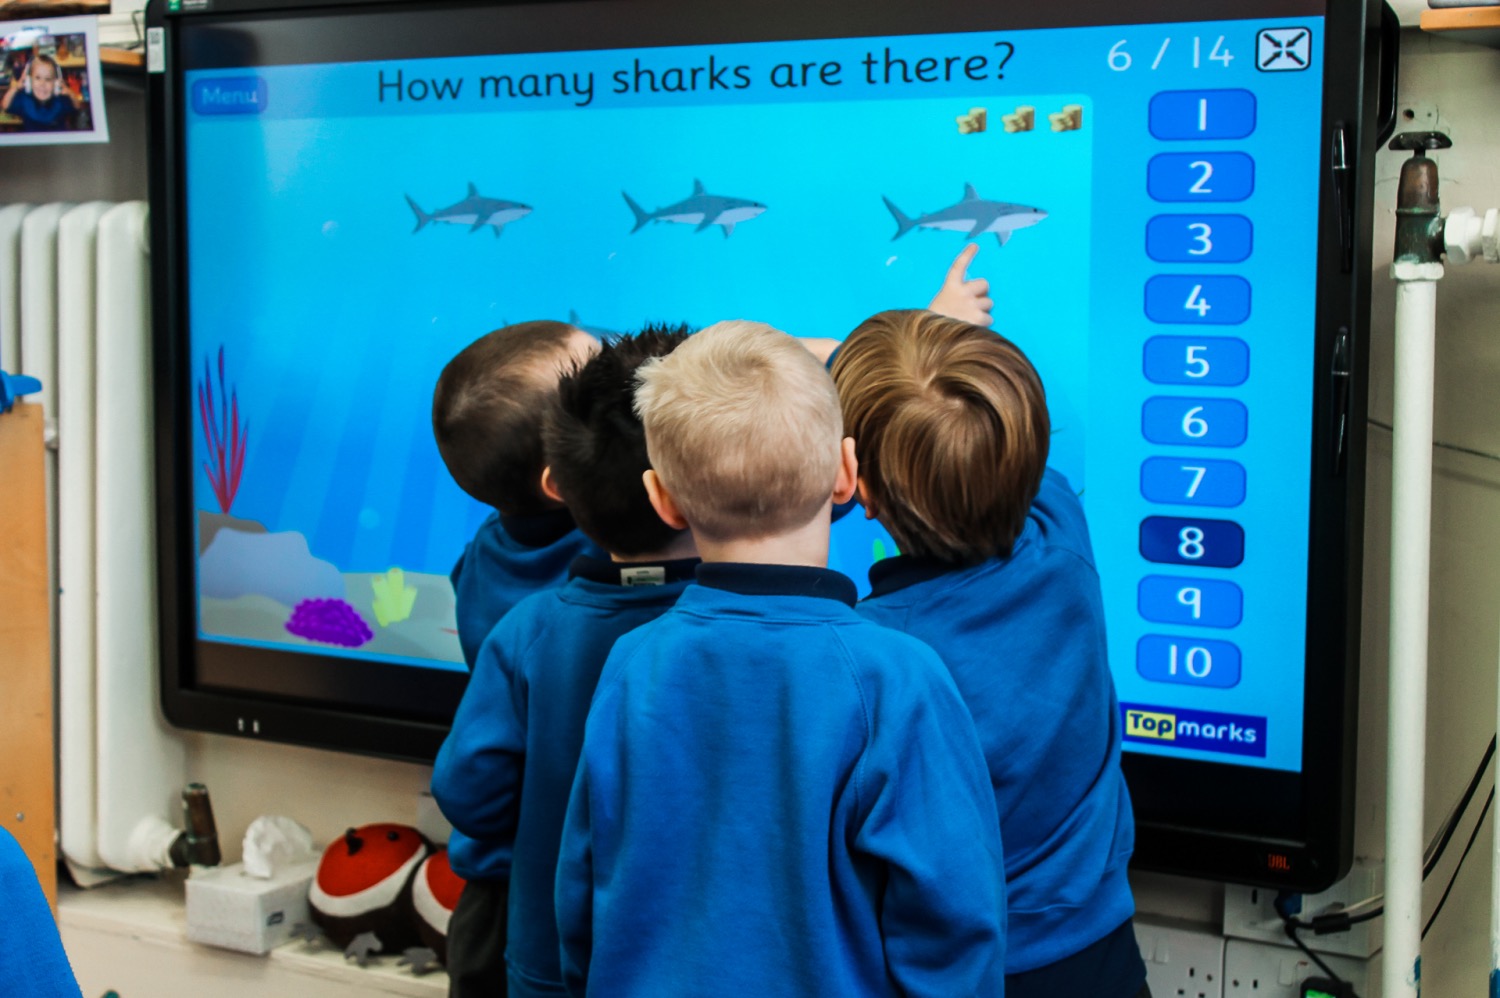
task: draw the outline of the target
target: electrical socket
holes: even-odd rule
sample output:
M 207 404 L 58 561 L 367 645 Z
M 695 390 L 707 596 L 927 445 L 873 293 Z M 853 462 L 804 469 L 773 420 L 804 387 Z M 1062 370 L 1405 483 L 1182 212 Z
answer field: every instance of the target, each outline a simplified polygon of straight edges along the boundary
M 1137 942 L 1147 967 L 1148 982 L 1154 998 L 1224 998 L 1222 978 L 1225 941 L 1218 935 L 1207 930 L 1165 925 L 1137 917 L 1134 923 Z
M 1281 920 L 1274 908 L 1275 890 L 1226 884 L 1223 911 L 1223 934 L 1228 937 L 1268 943 L 1280 946 L 1290 946 Z M 1378 893 L 1383 885 L 1383 862 L 1359 859 L 1355 861 L 1349 875 L 1325 892 L 1303 896 L 1301 921 L 1310 921 L 1314 916 L 1337 910 Z M 1319 952 L 1349 956 L 1361 960 L 1367 959 L 1380 947 L 1379 918 L 1354 925 L 1348 932 L 1316 936 L 1309 929 L 1298 934 L 1308 947 Z
M 1232 939 L 1226 941 L 1224 951 L 1223 998 L 1302 998 L 1301 984 L 1307 979 L 1326 976 L 1304 954 L 1292 948 L 1263 943 Z M 1359 993 L 1364 994 L 1368 967 L 1364 961 L 1348 957 L 1329 955 L 1324 959 L 1339 976 L 1353 984 Z

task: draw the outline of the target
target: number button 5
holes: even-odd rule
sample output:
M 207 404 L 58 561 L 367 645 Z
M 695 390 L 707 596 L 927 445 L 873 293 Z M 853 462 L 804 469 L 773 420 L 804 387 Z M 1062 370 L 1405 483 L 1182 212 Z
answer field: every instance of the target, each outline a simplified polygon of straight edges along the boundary
M 1191 384 L 1221 386 L 1235 386 L 1245 383 L 1249 373 L 1249 347 L 1243 340 L 1211 337 L 1178 337 L 1158 336 L 1147 341 L 1144 351 L 1144 373 L 1149 381 L 1160 384 Z

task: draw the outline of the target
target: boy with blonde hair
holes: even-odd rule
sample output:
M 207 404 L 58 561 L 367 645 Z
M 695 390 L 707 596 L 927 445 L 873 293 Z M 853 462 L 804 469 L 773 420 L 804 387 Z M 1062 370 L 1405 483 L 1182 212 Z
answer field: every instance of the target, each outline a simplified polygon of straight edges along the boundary
M 922 639 L 939 652 L 972 714 L 987 758 L 1005 848 L 1009 933 L 1006 989 L 1011 998 L 1131 998 L 1144 993 L 1145 971 L 1132 931 L 1133 900 L 1125 872 L 1134 844 L 1133 815 L 1120 767 L 1120 717 L 1107 657 L 1102 599 L 1082 506 L 1062 475 L 1046 467 L 1050 428 L 1042 382 L 1020 349 L 987 329 L 925 311 L 892 311 L 873 316 L 847 337 L 833 365 L 847 428 L 857 442 L 860 501 L 889 532 L 903 553 L 871 567 L 872 594 L 858 607 L 865 618 Z
M 617 641 L 595 692 L 563 835 L 556 894 L 565 983 L 573 995 L 701 996 L 705 994 L 999 996 L 1003 985 L 1004 903 L 997 820 L 974 727 L 942 665 L 925 645 L 860 619 L 851 581 L 826 569 L 831 505 L 852 495 L 857 470 L 830 379 L 817 360 L 791 337 L 761 324 L 733 322 L 710 327 L 641 371 L 637 398 L 652 467 L 643 477 L 653 505 L 667 524 L 691 529 L 704 563 L 672 611 Z

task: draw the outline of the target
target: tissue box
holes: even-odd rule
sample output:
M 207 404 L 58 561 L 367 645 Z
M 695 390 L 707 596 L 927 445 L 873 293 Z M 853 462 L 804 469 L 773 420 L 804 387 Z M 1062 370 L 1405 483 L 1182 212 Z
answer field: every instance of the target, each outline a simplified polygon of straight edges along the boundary
M 315 860 L 278 870 L 269 880 L 246 876 L 242 862 L 225 867 L 196 869 L 186 883 L 187 938 L 192 941 L 255 954 L 263 954 L 289 940 L 294 924 L 309 921 L 308 895 L 319 862 Z

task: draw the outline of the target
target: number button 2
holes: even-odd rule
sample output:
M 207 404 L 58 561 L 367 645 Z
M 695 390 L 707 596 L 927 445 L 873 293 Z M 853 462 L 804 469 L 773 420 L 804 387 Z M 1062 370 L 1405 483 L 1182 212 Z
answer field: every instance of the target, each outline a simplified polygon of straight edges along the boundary
M 1239 649 L 1229 642 L 1200 639 L 1147 635 L 1137 645 L 1137 671 L 1143 678 L 1154 682 L 1175 683 L 1225 689 L 1234 687 L 1241 680 L 1241 657 Z
M 1232 461 L 1186 458 L 1157 457 L 1145 460 L 1141 469 L 1141 491 L 1144 498 L 1153 503 L 1225 507 L 1234 507 L 1243 503 L 1246 493 L 1246 473 L 1243 466 Z
M 1243 593 L 1235 583 L 1220 580 L 1159 576 L 1149 576 L 1141 580 L 1138 590 L 1138 610 L 1143 619 L 1160 623 L 1218 628 L 1233 628 L 1241 622 L 1243 614 Z
M 1254 191 L 1254 160 L 1247 154 L 1235 152 L 1214 152 L 1210 153 L 1165 153 L 1153 157 L 1148 164 L 1148 193 L 1153 200 L 1164 202 L 1236 202 L 1246 200 Z
M 1249 347 L 1243 340 L 1212 337 L 1177 337 L 1159 336 L 1147 341 L 1144 352 L 1144 373 L 1148 380 L 1160 384 L 1191 384 L 1221 386 L 1235 386 L 1245 383 L 1249 373 Z
M 1149 561 L 1166 564 L 1196 565 L 1205 567 L 1232 568 L 1242 563 L 1244 558 L 1245 536 L 1243 528 L 1231 521 L 1166 517 L 1149 517 L 1141 522 L 1139 539 L 1140 553 Z
M 1224 325 L 1241 324 L 1249 318 L 1251 310 L 1251 286 L 1245 279 L 1233 276 L 1209 276 L 1167 275 L 1150 278 L 1145 287 L 1145 312 L 1151 321 L 1161 324 Z
M 1244 261 L 1250 256 L 1253 246 L 1253 227 L 1249 219 L 1239 215 L 1158 215 L 1148 222 L 1146 233 L 1146 249 L 1151 259 L 1161 262 L 1188 263 L 1232 263 Z

